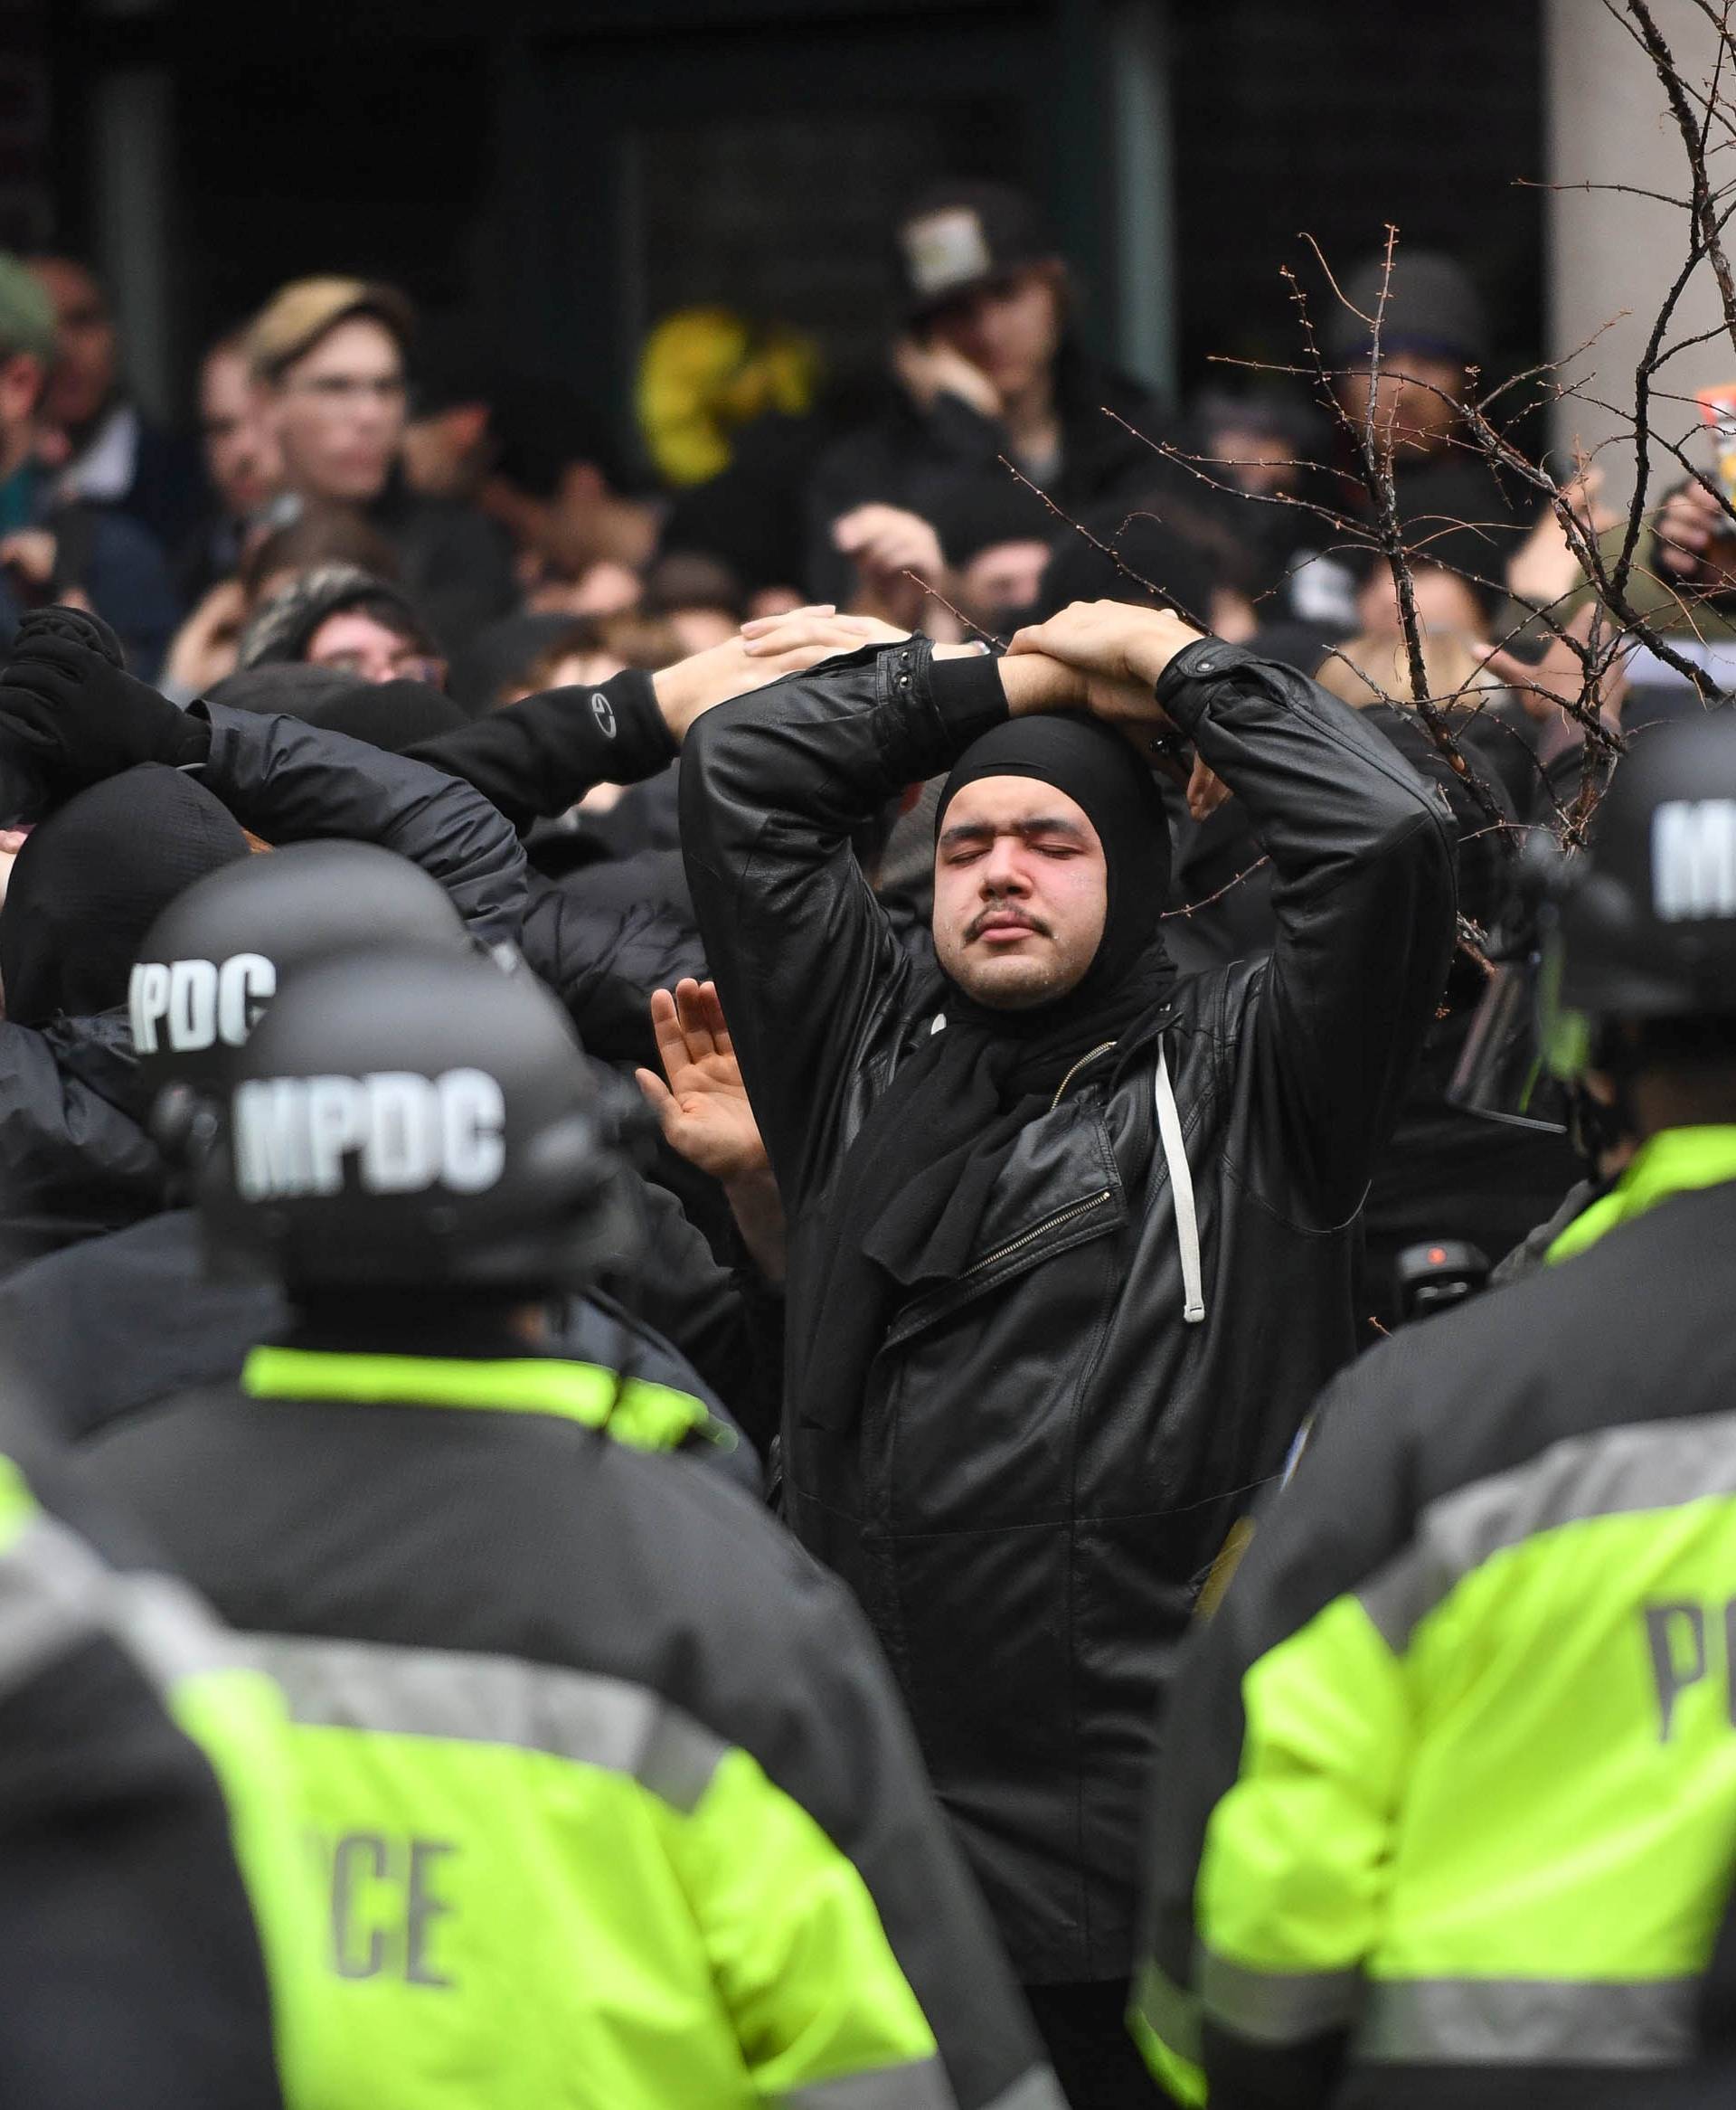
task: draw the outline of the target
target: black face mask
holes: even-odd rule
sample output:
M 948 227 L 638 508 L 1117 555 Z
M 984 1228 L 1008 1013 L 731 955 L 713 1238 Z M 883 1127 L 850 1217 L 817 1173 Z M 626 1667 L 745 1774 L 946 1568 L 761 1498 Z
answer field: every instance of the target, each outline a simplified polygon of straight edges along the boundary
M 8 1019 L 28 1026 L 44 1026 L 58 1015 L 90 1017 L 123 1004 L 137 949 L 160 911 L 193 879 L 249 854 L 246 835 L 212 793 L 177 769 L 149 762 L 78 792 L 33 831 L 14 863 L 0 922 L 0 967 Z
M 1088 814 L 1105 850 L 1108 891 L 1103 934 L 1084 978 L 1068 993 L 1026 1010 L 984 1006 L 948 981 L 943 995 L 945 1027 L 918 1043 L 870 1113 L 842 1167 L 819 1263 L 816 1316 L 807 1333 L 809 1367 L 791 1374 L 806 1413 L 829 1425 L 846 1426 L 859 1410 L 866 1370 L 886 1325 L 902 1299 L 955 1277 L 969 1261 L 987 1197 L 1026 1125 L 1049 1112 L 1068 1078 L 1096 1051 L 1135 1037 L 1162 1016 L 1175 977 L 1159 933 L 1170 866 L 1167 820 L 1154 781 L 1125 740 L 1097 722 L 1064 714 L 1008 721 L 971 745 L 943 790 L 937 827 L 962 786 L 990 776 L 1024 775 L 1064 792 Z

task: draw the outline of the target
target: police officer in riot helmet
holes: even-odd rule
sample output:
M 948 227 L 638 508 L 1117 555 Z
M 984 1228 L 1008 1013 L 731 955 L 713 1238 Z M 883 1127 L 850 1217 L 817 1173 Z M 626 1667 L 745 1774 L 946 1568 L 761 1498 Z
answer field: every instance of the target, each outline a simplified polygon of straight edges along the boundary
M 1582 852 L 1544 860 L 1534 960 L 1491 998 L 1486 1083 L 1505 1013 L 1510 1114 L 1537 1120 L 1543 1068 L 1583 1094 L 1627 1149 L 1626 1168 L 1552 1239 L 1533 1273 L 1381 1344 L 1327 1388 L 1295 1475 L 1269 1508 L 1211 1625 L 1199 1631 L 1170 1704 L 1194 1728 L 1171 1743 L 1155 1784 L 1146 1954 L 1137 2028 L 1153 2067 L 1185 2101 L 1381 2109 L 1462 2099 L 1486 2110 L 1618 2110 L 1728 2103 L 1736 2078 L 1736 1767 L 1731 1759 L 1736 1530 L 1736 715 L 1726 709 L 1637 740 L 1615 772 Z M 1533 980 L 1538 1027 L 1521 1034 L 1513 992 Z
M 227 1066 L 227 1112 L 199 1178 L 199 1201 L 214 1251 L 241 1250 L 263 1259 L 316 1332 L 335 1313 L 364 1310 L 366 1329 L 401 1308 L 425 1340 L 430 1329 L 498 1330 L 497 1347 L 544 1336 L 542 1306 L 560 1292 L 580 1288 L 633 1241 L 637 1215 L 629 1159 L 616 1145 L 635 1104 L 587 1069 L 563 1012 L 533 979 L 396 951 L 376 957 L 339 956 L 302 969 L 297 1002 L 275 1006 Z M 416 1049 L 416 1067 L 393 1061 L 393 1049 Z
M 184 889 L 157 917 L 141 942 L 128 989 L 131 1036 L 156 1132 L 172 1159 L 183 1157 L 211 1121 L 233 1059 L 271 1002 L 278 979 L 330 953 L 388 941 L 464 961 L 484 955 L 444 888 L 413 864 L 370 843 L 327 841 L 299 844 L 235 863 Z M 208 1272 L 193 1213 L 175 1206 L 118 1232 L 41 1260 L 0 1286 L 0 1325 L 12 1367 L 74 1437 L 193 1386 L 235 1376 L 248 1349 L 285 1322 L 280 1284 L 255 1273 Z M 587 1359 L 623 1364 L 702 1403 L 701 1424 L 722 1440 L 694 1440 L 696 1453 L 757 1490 L 759 1463 L 683 1352 L 593 1285 L 590 1293 L 563 1300 L 556 1322 L 566 1352 Z M 670 1197 L 640 1186 L 641 1200 L 656 1225 L 660 1254 L 713 1263 Z M 623 1247 L 610 1277 L 634 1308 L 657 1292 Z M 492 949 L 485 954 L 506 973 L 524 971 L 509 951 Z
M 1587 1169 L 1557 1214 L 1495 1270 L 1494 1285 L 1518 1279 L 1542 1263 L 1558 1239 L 1625 1174 L 1644 1140 L 1665 1126 L 1698 1130 L 1736 1119 L 1736 1094 L 1725 1092 L 1725 1069 L 1736 1064 L 1736 939 L 1714 915 L 1736 878 L 1722 800 L 1695 796 L 1694 769 L 1704 763 L 1715 786 L 1727 733 L 1722 716 L 1638 744 L 1598 812 L 1593 852 L 1566 860 L 1545 837 L 1533 837 L 1524 859 L 1505 960 L 1488 985 L 1450 1091 L 1455 1102 L 1492 1120 L 1567 1131 Z
M 850 1602 L 741 1490 L 668 1454 L 704 1412 L 690 1396 L 560 1349 L 548 1315 L 637 1235 L 637 1192 L 618 1103 L 582 1057 L 563 1009 L 535 979 L 432 949 L 330 954 L 289 974 L 227 1069 L 215 1119 L 193 1123 L 192 1171 L 212 1254 L 269 1271 L 288 1298 L 288 1328 L 250 1353 L 240 1378 L 113 1427 L 86 1449 L 95 1476 L 125 1494 L 286 1689 L 327 1882 L 337 2063 L 354 2101 L 516 2106 L 561 2094 L 574 2073 L 611 2110 L 815 2099 L 864 2085 L 876 2100 L 1060 2105 L 977 1900 L 933 1807 L 887 1675 Z

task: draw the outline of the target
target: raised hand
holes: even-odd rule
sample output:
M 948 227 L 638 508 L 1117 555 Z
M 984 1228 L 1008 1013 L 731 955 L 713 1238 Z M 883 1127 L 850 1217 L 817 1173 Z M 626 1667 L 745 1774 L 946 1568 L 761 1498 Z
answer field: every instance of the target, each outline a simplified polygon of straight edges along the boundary
M 999 393 L 987 374 L 951 346 L 940 342 L 923 342 L 908 336 L 896 343 L 892 356 L 893 370 L 901 385 L 922 411 L 929 411 L 941 393 L 955 395 L 984 417 L 999 421 L 1005 410 Z
M 945 596 L 953 582 L 935 528 L 918 514 L 886 504 L 870 503 L 855 507 L 832 523 L 832 538 L 836 547 L 854 561 L 858 584 L 854 604 L 859 610 L 913 628 L 920 622 L 929 588 Z
M 1587 674 L 1585 659 L 1571 639 L 1586 648 L 1601 612 L 1592 604 L 1575 612 L 1561 636 L 1552 636 L 1541 659 L 1532 663 L 1499 647 L 1473 645 L 1472 648 L 1490 674 L 1514 692 L 1528 716 L 1541 724 L 1551 723 L 1566 705 L 1584 700 Z M 1628 686 L 1627 649 L 1609 655 L 1600 669 L 1599 716 L 1612 729 L 1618 725 Z
M 1039 652 L 1067 664 L 1081 673 L 1126 688 L 1137 686 L 1146 691 L 1145 716 L 1163 717 L 1149 693 L 1175 655 L 1198 639 L 1203 634 L 1172 611 L 1101 600 L 1071 603 L 1045 622 L 1020 629 L 1010 643 L 1009 653 Z M 1120 695 L 1114 714 L 1120 715 L 1128 698 Z M 1092 694 L 1091 709 L 1099 708 L 1097 694 Z
M 1732 563 L 1731 539 L 1736 528 L 1716 494 L 1699 481 L 1689 481 L 1670 493 L 1660 506 L 1656 522 L 1656 563 L 1662 571 L 1698 586 L 1728 584 Z
M 1573 591 L 1583 582 L 1583 570 L 1553 506 L 1545 507 L 1530 534 L 1507 561 L 1506 580 L 1511 594 L 1533 607 L 1547 608 Z M 1580 527 L 1593 541 L 1620 522 L 1620 515 L 1599 498 L 1605 476 L 1601 465 L 1592 464 L 1562 490 Z
M 765 686 L 788 673 L 802 671 L 826 658 L 854 651 L 868 642 L 903 636 L 869 619 L 839 615 L 831 604 L 818 604 L 746 625 L 742 633 L 658 671 L 652 678 L 659 706 L 677 744 L 698 716 L 717 704 Z
M 663 1076 L 643 1067 L 635 1072 L 640 1089 L 658 1117 L 665 1140 L 681 1156 L 727 1186 L 769 1173 L 767 1155 L 743 1083 L 715 984 L 689 978 L 680 981 L 673 993 L 660 989 L 652 994 L 650 1010 Z

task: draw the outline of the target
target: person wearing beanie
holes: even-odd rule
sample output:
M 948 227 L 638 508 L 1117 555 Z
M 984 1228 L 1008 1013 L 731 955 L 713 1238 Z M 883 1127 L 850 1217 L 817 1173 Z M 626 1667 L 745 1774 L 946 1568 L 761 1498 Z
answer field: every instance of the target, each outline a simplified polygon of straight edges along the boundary
M 1469 273 L 1458 260 L 1441 253 L 1398 247 L 1389 273 L 1384 257 L 1369 258 L 1350 273 L 1320 317 L 1323 344 L 1340 409 L 1359 429 L 1372 411 L 1380 448 L 1389 446 L 1399 521 L 1416 562 L 1447 565 L 1468 576 L 1483 604 L 1492 610 L 1502 601 L 1506 563 L 1531 526 L 1484 461 L 1453 444 L 1463 433 L 1459 403 L 1491 383 L 1477 377 L 1489 355 L 1489 337 L 1484 302 Z M 1339 487 L 1354 493 L 1361 488 L 1352 480 Z M 1378 338 L 1368 318 L 1379 317 Z
M 80 610 L 52 608 L 29 616 L 0 675 L 0 820 L 28 825 L 0 907 L 0 1276 L 40 1256 L 137 1222 L 163 1207 L 166 1169 L 149 1133 L 125 1005 L 135 945 L 159 912 L 188 885 L 262 844 L 334 835 L 375 840 L 417 861 L 448 888 L 483 943 L 514 941 L 525 907 L 524 860 L 510 823 L 473 789 L 436 770 L 291 718 L 200 704 L 184 712 L 124 669 L 115 633 Z
M 392 545 L 400 562 L 404 587 L 448 645 L 458 646 L 483 624 L 507 611 L 516 600 L 509 546 L 492 524 L 465 504 L 419 495 L 405 484 L 401 465 L 408 404 L 407 361 L 416 320 L 409 300 L 392 286 L 341 277 L 314 277 L 281 287 L 254 318 L 244 338 L 249 364 L 281 458 L 285 489 L 278 506 L 286 521 L 312 503 L 355 507 Z
M 237 672 L 245 672 L 265 665 L 303 663 L 379 684 L 403 679 L 440 686 L 445 682 L 446 662 L 410 597 L 399 587 L 351 563 L 328 563 L 299 573 L 259 608 L 241 635 L 237 651 Z
M 1357 1207 L 1439 995 L 1452 944 L 1453 875 L 1447 821 L 1392 747 L 1297 673 L 1194 630 L 1171 612 L 1097 601 L 1018 634 L 1002 659 L 873 633 L 858 651 L 697 717 L 682 747 L 682 837 L 703 939 L 788 1220 L 783 1512 L 797 1538 L 854 1587 L 896 1666 L 935 1784 L 988 1900 L 1071 2102 L 1097 2110 L 1154 2099 L 1123 2018 L 1133 1953 L 1135 1844 L 1166 1670 L 1204 1579 L 1261 1482 L 1276 1475 L 1317 1385 L 1354 1351 L 1351 1287 Z M 1277 936 L 1269 960 L 1183 976 L 1164 942 L 1170 842 L 1151 768 L 1194 747 L 1191 805 L 1203 812 L 1221 771 L 1271 862 Z M 905 786 L 938 775 L 931 968 L 902 945 L 856 865 L 852 835 Z M 768 655 L 844 620 L 807 610 L 753 629 Z

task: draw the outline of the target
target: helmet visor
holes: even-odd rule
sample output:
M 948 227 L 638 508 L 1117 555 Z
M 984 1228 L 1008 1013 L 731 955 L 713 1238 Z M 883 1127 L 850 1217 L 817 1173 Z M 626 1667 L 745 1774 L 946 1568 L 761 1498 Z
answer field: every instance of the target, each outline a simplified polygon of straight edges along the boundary
M 1446 1094 L 1449 1102 L 1483 1118 L 1534 1131 L 1559 1133 L 1567 1131 L 1569 1109 L 1563 1087 L 1546 1060 L 1539 1013 L 1539 956 L 1534 952 L 1497 965 L 1481 998 Z

